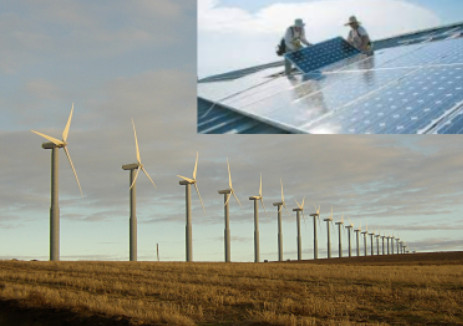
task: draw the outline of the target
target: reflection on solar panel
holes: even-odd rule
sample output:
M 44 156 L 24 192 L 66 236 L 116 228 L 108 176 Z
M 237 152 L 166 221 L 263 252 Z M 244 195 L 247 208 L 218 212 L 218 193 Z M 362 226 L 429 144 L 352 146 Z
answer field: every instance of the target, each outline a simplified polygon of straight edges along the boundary
M 211 101 L 211 107 L 218 105 L 267 122 L 271 125 L 290 132 L 325 134 L 391 134 L 454 133 L 463 134 L 463 38 L 454 38 L 455 32 L 463 28 L 462 24 L 439 32 L 431 31 L 427 35 L 422 32 L 413 36 L 428 39 L 430 35 L 440 40 L 406 45 L 398 45 L 398 40 L 388 40 L 392 45 L 376 52 L 374 56 L 368 56 L 361 54 L 348 55 L 337 61 L 319 59 L 306 63 L 310 73 L 294 75 L 291 79 L 280 74 L 282 67 L 273 67 L 229 81 L 202 83 L 198 83 L 198 95 Z M 340 55 L 337 49 L 335 54 L 326 56 L 332 58 Z M 443 34 L 449 37 L 440 41 Z M 211 110 L 204 110 L 204 117 Z
M 285 54 L 285 58 L 291 61 L 300 70 L 305 73 L 311 72 L 320 68 L 347 58 L 360 53 L 357 49 L 353 47 L 341 37 L 333 39 L 307 47 L 295 52 Z

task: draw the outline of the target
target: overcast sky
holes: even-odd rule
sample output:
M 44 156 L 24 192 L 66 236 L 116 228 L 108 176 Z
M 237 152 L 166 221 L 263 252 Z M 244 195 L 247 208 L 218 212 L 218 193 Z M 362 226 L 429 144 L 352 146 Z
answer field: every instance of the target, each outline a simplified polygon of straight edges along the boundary
M 205 214 L 193 192 L 193 255 L 195 260 L 223 261 L 223 197 L 216 192 L 227 187 L 227 156 L 230 161 L 235 190 L 242 203 L 241 208 L 232 200 L 230 209 L 233 261 L 253 261 L 253 206 L 247 197 L 258 194 L 259 172 L 263 173 L 265 212 L 261 209 L 261 259 L 277 259 L 277 213 L 271 203 L 280 200 L 279 179 L 283 179 L 288 210 L 284 214 L 284 236 L 285 258 L 296 258 L 295 199 L 306 197 L 307 217 L 312 212 L 314 203 L 320 204 L 322 217 L 326 217 L 332 205 L 336 220 L 344 213 L 355 224 L 368 225 L 369 229 L 400 236 L 415 250 L 463 250 L 463 205 L 461 200 L 463 193 L 463 136 L 290 136 L 196 135 L 196 2 L 183 0 L 127 1 L 26 1 L 2 2 L 0 46 L 0 151 L 0 258 L 49 259 L 50 151 L 41 148 L 42 138 L 29 131 L 34 129 L 59 138 L 64 127 L 73 101 L 75 109 L 69 137 L 69 148 L 85 194 L 82 199 L 64 152 L 60 155 L 61 259 L 98 259 L 127 260 L 129 236 L 129 173 L 120 167 L 136 160 L 130 118 L 136 122 L 142 160 L 157 185 L 156 190 L 142 174 L 137 182 L 139 246 L 139 260 L 155 260 L 155 244 L 160 243 L 161 260 L 185 260 L 185 221 L 184 188 L 178 184 L 177 174 L 191 176 L 197 149 L 199 153 L 198 183 L 206 206 Z M 312 258 L 312 222 L 303 223 L 303 258 Z M 323 256 L 326 248 L 326 229 L 322 224 L 319 247 Z
M 200 78 L 237 69 L 275 61 L 279 59 L 275 52 L 276 45 L 283 36 L 287 27 L 293 24 L 295 18 L 302 18 L 306 24 L 306 34 L 309 41 L 314 43 L 340 36 L 346 37 L 349 30 L 345 25 L 349 16 L 354 15 L 361 21 L 373 40 L 418 30 L 462 21 L 463 1 L 459 0 L 257 0 L 253 1 L 237 0 L 198 0 L 199 11 L 198 16 L 198 74 Z

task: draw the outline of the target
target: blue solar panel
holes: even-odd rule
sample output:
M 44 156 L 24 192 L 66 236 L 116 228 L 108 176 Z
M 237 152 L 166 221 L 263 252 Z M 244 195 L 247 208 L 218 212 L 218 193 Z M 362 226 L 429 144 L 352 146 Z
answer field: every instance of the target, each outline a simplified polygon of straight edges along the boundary
M 338 37 L 333 39 L 322 42 L 315 45 L 304 48 L 298 51 L 285 54 L 285 58 L 289 60 L 300 70 L 304 73 L 311 72 L 320 68 L 358 54 L 361 52 L 352 46 L 341 37 Z
M 314 55 L 308 64 L 310 72 L 290 78 L 277 73 L 281 68 L 268 69 L 231 82 L 215 83 L 198 87 L 200 94 L 221 104 L 234 110 L 264 119 L 287 130 L 311 133 L 372 134 L 463 133 L 463 38 L 453 38 L 438 41 L 388 48 L 377 51 L 374 56 L 356 55 L 349 55 L 337 62 Z M 451 34 L 456 31 L 450 29 L 444 32 Z M 336 39 L 324 43 L 337 43 Z

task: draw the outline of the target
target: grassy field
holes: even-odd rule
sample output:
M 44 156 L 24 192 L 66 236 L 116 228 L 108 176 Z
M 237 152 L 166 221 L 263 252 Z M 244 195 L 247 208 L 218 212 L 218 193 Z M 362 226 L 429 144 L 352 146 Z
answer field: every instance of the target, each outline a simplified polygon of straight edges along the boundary
M 249 263 L 141 263 L 119 262 L 38 262 L 0 261 L 0 302 L 13 303 L 18 309 L 64 311 L 75 316 L 107 318 L 112 324 L 157 325 L 360 325 L 463 325 L 463 254 L 457 253 L 451 258 L 447 254 L 423 255 L 404 255 L 393 260 L 387 257 L 349 259 L 314 262 L 253 264 Z

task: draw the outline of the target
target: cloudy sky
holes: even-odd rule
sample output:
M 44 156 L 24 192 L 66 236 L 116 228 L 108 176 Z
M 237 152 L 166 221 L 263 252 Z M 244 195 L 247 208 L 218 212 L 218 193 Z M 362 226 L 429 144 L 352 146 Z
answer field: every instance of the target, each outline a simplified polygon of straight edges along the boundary
M 193 256 L 198 261 L 221 261 L 223 257 L 223 197 L 216 192 L 227 186 L 227 156 L 230 161 L 235 189 L 242 203 L 242 208 L 231 201 L 232 260 L 253 261 L 253 205 L 247 198 L 258 193 L 259 172 L 263 173 L 266 211 L 261 210 L 261 258 L 273 260 L 277 258 L 277 232 L 276 211 L 271 203 L 279 200 L 279 179 L 283 179 L 288 210 L 283 215 L 285 258 L 296 258 L 296 225 L 294 213 L 290 209 L 305 196 L 308 216 L 312 212 L 314 203 L 320 204 L 322 217 L 326 217 L 332 205 L 336 220 L 344 213 L 354 224 L 368 225 L 369 229 L 399 236 L 408 242 L 411 248 L 419 251 L 463 250 L 463 205 L 461 200 L 463 193 L 463 136 L 292 136 L 196 135 L 196 1 L 177 0 L 135 1 L 82 1 L 50 0 L 38 2 L 22 0 L 2 3 L 0 41 L 0 113 L 0 258 L 49 259 L 50 151 L 41 149 L 42 138 L 30 132 L 32 128 L 59 138 L 74 101 L 75 111 L 68 140 L 70 151 L 85 194 L 81 197 L 68 162 L 61 151 L 60 158 L 61 256 L 65 260 L 88 259 L 128 260 L 129 174 L 120 167 L 136 160 L 130 118 L 136 123 L 142 159 L 157 185 L 156 190 L 143 175 L 137 182 L 139 244 L 139 260 L 155 260 L 155 243 L 159 243 L 161 260 L 185 260 L 185 223 L 184 188 L 178 184 L 177 174 L 191 175 L 196 151 L 199 151 L 198 183 L 206 206 L 205 214 L 193 192 Z M 308 219 L 303 225 L 303 258 L 312 258 L 312 224 Z M 319 246 L 323 257 L 326 247 L 326 229 L 322 224 Z M 265 8 L 265 1 L 256 1 L 253 11 Z
M 279 60 L 274 51 L 287 27 L 294 23 L 294 18 L 302 18 L 306 23 L 306 34 L 309 41 L 315 43 L 339 36 L 347 37 L 348 29 L 344 24 L 350 15 L 356 15 L 366 28 L 373 40 L 418 30 L 462 21 L 463 2 L 459 0 L 256 0 L 252 1 L 240 0 L 198 0 L 198 74 L 200 78 L 237 69 Z

